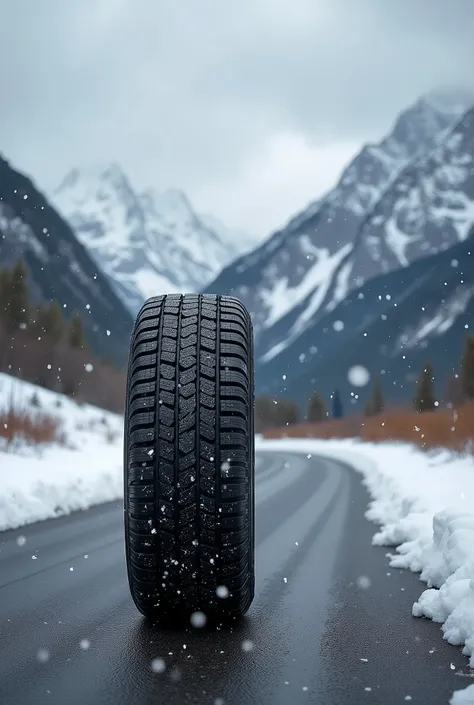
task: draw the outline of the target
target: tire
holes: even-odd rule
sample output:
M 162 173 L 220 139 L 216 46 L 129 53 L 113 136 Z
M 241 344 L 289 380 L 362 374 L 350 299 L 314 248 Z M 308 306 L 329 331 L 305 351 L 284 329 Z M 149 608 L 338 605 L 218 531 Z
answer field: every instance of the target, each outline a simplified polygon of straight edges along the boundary
M 149 299 L 138 313 L 131 339 L 127 384 L 124 443 L 125 456 L 124 497 L 126 560 L 131 595 L 139 611 L 147 617 L 164 621 L 188 619 L 193 612 L 203 612 L 208 620 L 222 622 L 241 618 L 250 607 L 254 594 L 254 413 L 253 332 L 249 313 L 237 298 L 203 294 L 170 294 Z

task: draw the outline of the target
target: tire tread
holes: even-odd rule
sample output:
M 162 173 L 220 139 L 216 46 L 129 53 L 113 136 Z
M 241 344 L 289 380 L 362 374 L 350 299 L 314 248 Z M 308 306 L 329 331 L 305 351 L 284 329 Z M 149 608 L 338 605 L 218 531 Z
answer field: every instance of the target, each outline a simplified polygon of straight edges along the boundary
M 171 294 L 148 299 L 137 316 L 130 347 L 125 430 L 125 532 L 128 575 L 132 596 L 139 610 L 147 616 L 168 617 L 201 609 L 210 617 L 239 618 L 245 614 L 253 600 L 254 580 L 253 336 L 249 314 L 238 299 L 207 294 Z M 226 599 L 219 599 L 215 590 L 224 584 L 229 594 Z

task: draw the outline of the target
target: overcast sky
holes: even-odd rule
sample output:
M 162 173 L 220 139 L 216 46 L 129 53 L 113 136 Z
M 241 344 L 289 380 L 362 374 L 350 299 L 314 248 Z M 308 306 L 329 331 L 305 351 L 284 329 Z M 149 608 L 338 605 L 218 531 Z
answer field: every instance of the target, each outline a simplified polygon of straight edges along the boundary
M 52 190 L 70 168 L 117 160 L 138 187 L 182 187 L 198 210 L 211 213 L 230 224 L 264 236 L 332 185 L 347 161 L 365 141 L 376 141 L 390 128 L 397 112 L 430 88 L 450 84 L 474 86 L 474 0 L 218 0 L 0 0 L 0 151 L 16 165 L 31 175 L 42 189 Z

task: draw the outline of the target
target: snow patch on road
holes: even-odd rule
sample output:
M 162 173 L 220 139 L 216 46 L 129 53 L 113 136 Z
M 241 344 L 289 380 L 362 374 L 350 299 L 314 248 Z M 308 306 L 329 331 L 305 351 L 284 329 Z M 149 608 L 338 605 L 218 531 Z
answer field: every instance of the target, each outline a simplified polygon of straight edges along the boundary
M 255 448 L 276 451 L 313 453 L 345 462 L 363 475 L 363 481 L 372 498 L 365 517 L 380 526 L 373 537 L 373 545 L 396 546 L 396 553 L 391 557 L 390 565 L 420 573 L 420 578 L 427 584 L 427 588 L 412 607 L 412 614 L 417 617 L 426 617 L 441 624 L 444 638 L 453 645 L 463 645 L 463 654 L 470 657 L 470 667 L 474 669 L 474 464 L 472 456 L 461 457 L 444 450 L 427 453 L 405 443 L 390 443 L 376 444 L 353 440 L 284 439 L 266 441 L 258 439 Z M 474 684 L 464 690 L 456 692 L 450 701 L 451 705 L 474 705 Z

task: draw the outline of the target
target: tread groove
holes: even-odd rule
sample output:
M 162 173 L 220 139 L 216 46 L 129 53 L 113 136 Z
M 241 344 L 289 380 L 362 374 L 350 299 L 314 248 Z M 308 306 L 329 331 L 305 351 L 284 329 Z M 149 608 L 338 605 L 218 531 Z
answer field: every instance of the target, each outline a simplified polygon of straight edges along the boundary
M 152 461 L 154 473 L 155 496 L 160 498 L 160 479 L 157 464 L 160 457 L 161 444 L 159 430 L 159 412 L 160 390 L 160 362 L 162 350 L 162 338 L 165 301 L 165 299 L 160 300 L 158 331 L 158 338 L 155 373 L 155 388 L 154 392 L 155 404 L 154 432 L 155 446 Z M 157 549 L 161 555 L 162 550 L 160 535 L 157 531 Z M 159 517 L 155 506 L 154 516 L 155 530 L 159 523 Z M 162 568 L 160 564 L 159 570 Z
M 202 401 L 200 397 L 201 379 L 201 372 L 200 355 L 202 339 L 202 328 L 201 324 L 202 318 L 202 300 L 201 296 L 198 300 L 197 330 L 196 361 L 196 426 L 196 456 L 197 474 L 195 490 L 196 520 L 196 540 L 200 541 L 201 531 L 201 525 L 199 508 L 200 502 L 201 474 L 202 463 L 201 460 L 201 432 L 200 428 L 201 418 L 201 407 Z M 200 561 L 197 561 L 197 575 L 198 585 L 201 581 L 201 566 Z
M 179 384 L 180 376 L 180 352 L 181 328 L 178 323 L 176 341 L 175 393 L 174 416 L 174 462 L 173 485 L 175 489 L 173 499 L 173 513 L 176 518 L 174 525 L 174 546 L 179 547 L 180 515 L 179 499 L 181 492 L 177 490 L 180 486 L 180 450 L 179 446 L 180 434 L 178 433 L 179 425 L 180 401 Z M 178 322 L 183 308 L 183 300 L 180 295 L 178 306 Z

